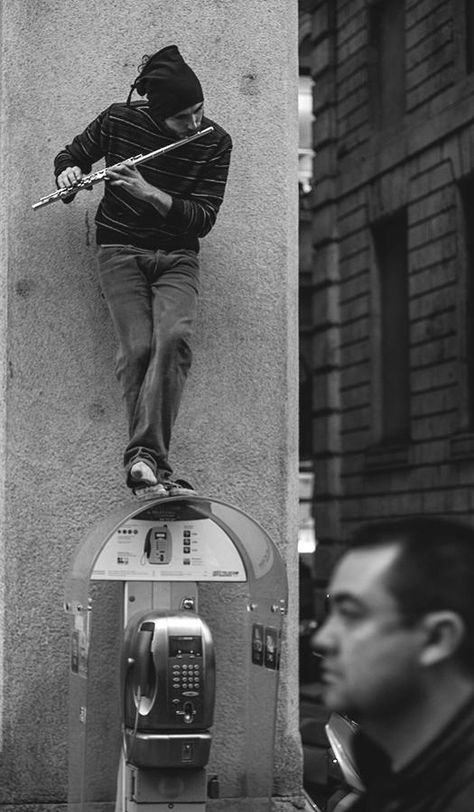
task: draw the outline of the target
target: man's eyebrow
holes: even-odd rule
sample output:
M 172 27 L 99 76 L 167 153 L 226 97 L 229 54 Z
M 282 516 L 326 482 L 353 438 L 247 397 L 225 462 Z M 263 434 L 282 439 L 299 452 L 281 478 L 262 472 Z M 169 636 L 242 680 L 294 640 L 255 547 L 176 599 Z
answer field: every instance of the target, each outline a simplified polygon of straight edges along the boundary
M 193 112 L 197 112 L 201 109 L 202 109 L 204 103 L 202 102 L 195 108 L 193 108 Z M 183 113 L 181 113 L 175 116 L 177 118 L 182 118 L 187 117 L 185 116 L 189 114 Z
M 350 592 L 340 591 L 342 592 L 330 593 L 328 595 L 329 603 L 331 606 L 336 605 L 340 605 L 344 603 L 350 603 L 361 607 L 365 606 L 364 601 Z

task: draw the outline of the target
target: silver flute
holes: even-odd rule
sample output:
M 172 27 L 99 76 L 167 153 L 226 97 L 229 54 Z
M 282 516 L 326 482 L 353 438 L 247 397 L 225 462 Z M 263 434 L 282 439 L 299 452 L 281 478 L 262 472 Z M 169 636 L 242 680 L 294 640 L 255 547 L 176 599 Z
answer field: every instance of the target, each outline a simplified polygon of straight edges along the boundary
M 184 145 L 213 131 L 214 127 L 210 126 L 189 136 L 146 154 L 141 154 L 124 160 L 112 166 L 107 167 L 82 177 L 77 183 L 67 187 L 61 188 L 54 192 L 41 198 L 38 202 L 32 205 L 33 209 L 40 208 L 84 189 L 89 188 L 95 184 L 102 181 L 106 178 L 107 172 L 111 169 L 115 169 L 123 165 L 134 166 L 160 156 L 168 152 Z

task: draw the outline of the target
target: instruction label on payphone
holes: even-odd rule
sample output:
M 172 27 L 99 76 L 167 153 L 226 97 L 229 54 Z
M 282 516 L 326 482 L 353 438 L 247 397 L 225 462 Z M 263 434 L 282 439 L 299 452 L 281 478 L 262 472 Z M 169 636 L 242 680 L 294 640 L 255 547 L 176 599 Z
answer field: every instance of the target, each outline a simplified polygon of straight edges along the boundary
M 210 519 L 156 521 L 152 519 L 133 518 L 127 521 L 114 532 L 97 558 L 92 575 L 95 580 L 138 580 L 229 581 L 246 581 L 246 572 L 241 556 L 225 531 Z

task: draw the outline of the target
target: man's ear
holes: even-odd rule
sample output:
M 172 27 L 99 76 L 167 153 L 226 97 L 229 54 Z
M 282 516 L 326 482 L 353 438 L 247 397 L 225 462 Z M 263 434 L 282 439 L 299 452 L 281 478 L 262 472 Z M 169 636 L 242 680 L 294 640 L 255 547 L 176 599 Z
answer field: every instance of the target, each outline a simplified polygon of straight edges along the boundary
M 431 666 L 451 658 L 455 655 L 465 635 L 465 627 L 462 618 L 453 611 L 446 610 L 427 614 L 423 619 L 422 624 L 425 634 L 425 642 L 420 655 L 420 663 L 425 666 Z

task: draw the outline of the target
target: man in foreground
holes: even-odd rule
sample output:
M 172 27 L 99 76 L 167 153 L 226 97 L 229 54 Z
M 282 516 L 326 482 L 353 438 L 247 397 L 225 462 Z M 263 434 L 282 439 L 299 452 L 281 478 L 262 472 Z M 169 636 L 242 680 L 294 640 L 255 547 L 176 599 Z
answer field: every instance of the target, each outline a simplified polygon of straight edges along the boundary
M 217 124 L 204 117 L 204 97 L 199 79 L 182 57 L 176 45 L 170 45 L 144 60 L 126 103 L 112 104 L 55 157 L 55 172 L 58 189 L 69 189 L 81 181 L 95 162 L 103 157 L 108 168 L 105 192 L 95 218 L 100 283 L 109 309 L 118 342 L 116 373 L 123 390 L 129 420 L 129 441 L 123 456 L 128 486 L 139 495 L 174 495 L 187 489 L 172 479 L 172 468 L 168 458 L 171 436 L 192 357 L 191 344 L 199 291 L 199 240 L 212 229 L 224 196 L 232 146 L 231 137 Z M 213 131 L 139 166 L 126 165 L 126 159 L 164 147 L 210 127 Z M 130 102 L 133 90 L 146 97 L 146 101 Z M 75 193 L 64 199 L 69 203 Z
M 360 725 L 353 742 L 353 754 L 366 791 L 351 805 L 351 812 L 472 812 L 474 808 L 474 530 L 454 521 L 425 518 L 409 518 L 401 521 L 374 524 L 363 528 L 354 537 L 333 576 L 330 587 L 330 615 L 312 642 L 323 656 L 322 676 L 324 702 L 329 709 L 349 716 Z

